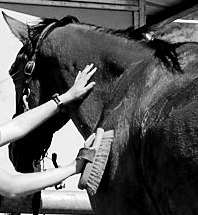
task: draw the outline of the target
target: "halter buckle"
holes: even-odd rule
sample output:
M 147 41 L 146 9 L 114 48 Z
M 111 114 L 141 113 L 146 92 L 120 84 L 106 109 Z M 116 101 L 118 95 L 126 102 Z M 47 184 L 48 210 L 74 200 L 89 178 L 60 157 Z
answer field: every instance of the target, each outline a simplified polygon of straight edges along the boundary
M 27 62 L 27 63 L 25 67 L 24 71 L 26 75 L 31 76 L 35 68 L 35 61 L 31 61 Z

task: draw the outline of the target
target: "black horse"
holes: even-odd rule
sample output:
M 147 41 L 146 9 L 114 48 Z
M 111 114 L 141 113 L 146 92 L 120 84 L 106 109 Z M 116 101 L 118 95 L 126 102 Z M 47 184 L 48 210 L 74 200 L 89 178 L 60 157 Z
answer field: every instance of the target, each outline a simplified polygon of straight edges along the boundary
M 27 172 L 33 172 L 32 163 L 34 159 L 40 159 L 46 152 L 50 144 L 53 133 L 66 123 L 71 118 L 81 133 L 85 139 L 100 126 L 106 130 L 114 129 L 115 137 L 111 150 L 110 157 L 99 189 L 95 196 L 89 196 L 94 210 L 98 214 L 118 215 L 128 214 L 139 215 L 172 214 L 189 215 L 198 213 L 198 93 L 198 45 L 194 43 L 185 43 L 173 44 L 150 37 L 149 41 L 144 38 L 145 34 L 139 30 L 128 29 L 122 30 L 105 29 L 97 26 L 81 23 L 74 17 L 69 16 L 61 20 L 45 19 L 34 26 L 28 26 L 8 16 L 4 16 L 11 30 L 23 44 L 10 71 L 12 77 L 16 87 L 16 114 L 23 112 L 22 94 L 27 84 L 31 91 L 28 101 L 31 108 L 39 105 L 50 99 L 54 93 L 62 93 L 71 88 L 78 71 L 83 69 L 86 64 L 93 63 L 98 69 L 93 78 L 96 83 L 94 90 L 81 101 L 70 106 L 17 144 L 12 143 L 10 147 L 10 157 L 18 171 Z M 28 69 L 30 65 L 26 66 L 27 62 L 32 59 L 37 63 L 30 77 L 24 73 L 24 68 Z

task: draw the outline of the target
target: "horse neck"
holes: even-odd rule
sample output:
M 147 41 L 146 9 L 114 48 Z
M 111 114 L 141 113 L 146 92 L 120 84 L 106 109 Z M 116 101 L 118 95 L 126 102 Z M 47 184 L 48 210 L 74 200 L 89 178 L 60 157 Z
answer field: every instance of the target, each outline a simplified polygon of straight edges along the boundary
M 65 28 L 59 29 L 50 36 L 51 44 L 53 44 L 54 48 L 53 52 L 56 53 L 56 56 L 62 64 L 60 67 L 64 68 L 61 72 L 63 76 L 61 80 L 65 80 L 70 88 L 73 83 L 75 75 L 72 75 L 73 65 L 76 65 L 76 70 L 81 70 L 86 64 L 93 63 L 98 69 L 93 78 L 96 83 L 94 90 L 91 93 L 82 103 L 76 113 L 75 108 L 71 111 L 73 116 L 72 119 L 85 138 L 99 126 L 103 119 L 103 114 L 109 103 L 112 98 L 112 92 L 115 88 L 117 83 L 120 78 L 130 66 L 131 64 L 139 62 L 149 54 L 148 50 L 139 43 L 108 33 L 102 32 L 98 32 L 97 30 L 87 29 L 83 26 L 70 25 Z M 65 67 L 70 72 L 65 74 Z M 63 51 L 62 44 L 64 44 L 65 48 Z M 57 42 L 57 35 L 58 34 L 59 39 Z

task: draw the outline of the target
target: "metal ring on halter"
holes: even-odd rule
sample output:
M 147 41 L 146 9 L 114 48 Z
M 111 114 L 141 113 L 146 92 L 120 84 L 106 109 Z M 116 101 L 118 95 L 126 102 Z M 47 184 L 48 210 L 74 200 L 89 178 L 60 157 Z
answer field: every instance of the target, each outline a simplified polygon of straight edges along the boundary
M 23 95 L 22 99 L 23 101 L 24 108 L 24 112 L 28 111 L 30 109 L 29 106 L 27 99 L 29 97 L 27 95 Z
M 27 99 L 30 95 L 31 91 L 29 87 L 26 87 L 23 91 L 23 95 L 26 95 L 27 97 Z

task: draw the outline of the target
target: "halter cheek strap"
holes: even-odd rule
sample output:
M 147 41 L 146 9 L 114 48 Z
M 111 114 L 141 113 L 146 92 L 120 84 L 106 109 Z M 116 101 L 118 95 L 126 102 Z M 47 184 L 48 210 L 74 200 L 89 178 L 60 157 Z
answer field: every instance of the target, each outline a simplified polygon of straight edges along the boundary
M 30 89 L 30 85 L 29 87 L 30 82 L 32 79 L 32 75 L 35 68 L 36 61 L 36 57 L 42 42 L 45 37 L 55 28 L 57 23 L 55 22 L 53 22 L 44 29 L 40 35 L 37 42 L 36 47 L 32 56 L 31 60 L 27 62 L 27 63 L 24 69 L 25 77 L 26 75 L 25 80 L 23 94 L 22 100 L 23 100 L 24 107 L 24 111 L 28 111 L 29 110 L 28 97 L 29 97 L 31 92 Z
M 26 64 L 25 69 L 25 71 L 24 71 L 27 76 L 31 76 L 35 68 L 36 57 L 42 42 L 45 37 L 55 28 L 57 23 L 55 22 L 52 23 L 45 28 L 40 35 L 38 39 L 38 41 L 32 57 L 30 61 Z

